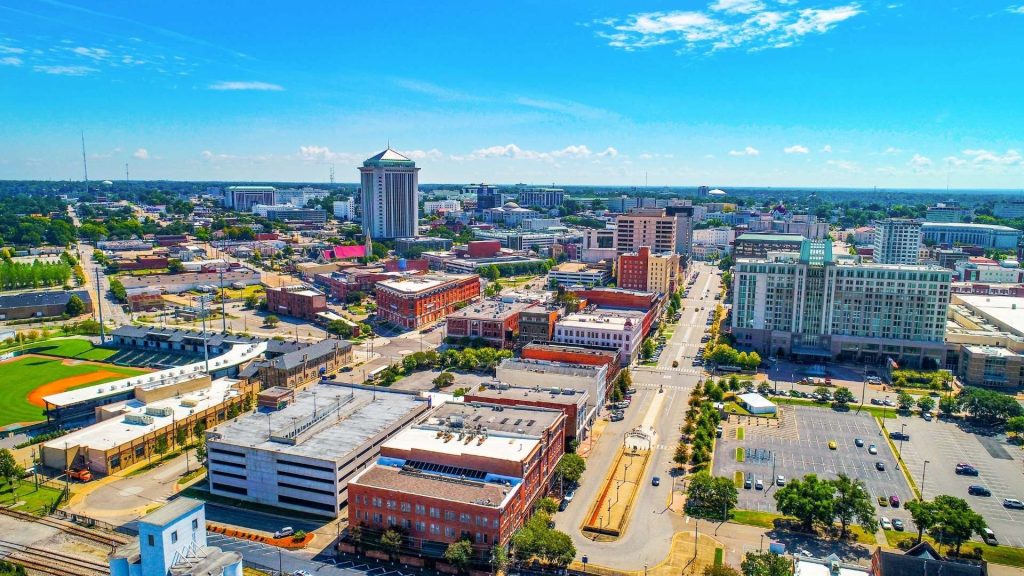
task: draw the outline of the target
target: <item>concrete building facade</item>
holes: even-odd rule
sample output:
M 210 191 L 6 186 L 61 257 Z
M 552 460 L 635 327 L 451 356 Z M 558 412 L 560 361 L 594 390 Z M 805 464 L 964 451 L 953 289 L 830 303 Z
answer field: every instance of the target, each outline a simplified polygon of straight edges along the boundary
M 616 218 L 615 229 L 615 242 L 614 246 L 618 254 L 637 251 L 644 246 L 650 247 L 653 252 L 674 252 L 676 245 L 677 225 L 675 216 L 666 216 L 666 208 L 636 208 L 625 214 L 620 215 Z
M 922 240 L 922 223 L 916 220 L 899 218 L 889 218 L 874 222 L 873 250 L 872 257 L 874 262 L 880 264 L 914 265 L 918 263 Z
M 416 238 L 419 218 L 418 197 L 418 171 L 415 162 L 388 147 L 388 149 L 366 160 L 360 168 L 362 200 L 362 221 L 364 232 L 375 239 Z

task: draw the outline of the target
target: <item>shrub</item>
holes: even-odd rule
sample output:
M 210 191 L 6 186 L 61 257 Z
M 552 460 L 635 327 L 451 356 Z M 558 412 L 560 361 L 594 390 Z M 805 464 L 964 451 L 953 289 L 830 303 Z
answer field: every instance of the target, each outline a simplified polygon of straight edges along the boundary
M 291 539 L 295 542 L 299 542 L 304 540 L 307 534 L 304 530 L 299 530 L 294 532 Z

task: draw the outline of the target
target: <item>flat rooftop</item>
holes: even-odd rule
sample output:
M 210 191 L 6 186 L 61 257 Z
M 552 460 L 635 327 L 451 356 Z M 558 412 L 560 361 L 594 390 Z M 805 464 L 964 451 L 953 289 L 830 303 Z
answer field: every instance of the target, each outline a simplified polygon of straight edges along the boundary
M 606 310 L 596 312 L 581 312 L 570 314 L 557 321 L 557 325 L 565 327 L 584 328 L 594 329 L 595 328 L 615 330 L 624 330 L 627 322 L 632 326 L 639 326 L 646 315 L 646 311 L 616 310 L 612 311 Z
M 958 293 L 956 297 L 964 303 L 969 309 L 980 313 L 988 320 L 995 320 L 1018 335 L 1024 335 L 1024 298 L 1011 296 L 1000 296 L 978 295 Z
M 1013 352 L 1006 348 L 994 346 L 976 345 L 968 345 L 964 347 L 973 354 L 982 354 L 986 355 L 1006 358 L 1011 357 L 1017 357 L 1022 355 Z
M 468 306 L 449 315 L 448 318 L 468 318 L 484 320 L 504 319 L 519 313 L 535 304 L 532 302 L 504 302 L 498 299 L 487 299 Z
M 430 428 L 411 427 L 401 431 L 382 445 L 382 450 L 395 450 L 405 452 L 423 451 L 455 457 L 460 461 L 470 457 L 474 461 L 478 459 L 502 460 L 521 462 L 530 457 L 541 441 L 535 438 L 522 437 L 516 434 L 509 435 L 500 431 L 496 432 L 485 424 L 488 434 L 475 434 L 471 437 L 467 434 L 463 440 L 459 438 L 460 429 L 452 429 L 452 437 L 439 436 L 438 430 Z M 468 432 L 468 427 L 460 430 Z M 554 412 L 560 416 L 562 412 Z
M 107 413 L 123 408 L 123 413 L 68 434 L 45 444 L 47 448 L 63 450 L 65 446 L 83 446 L 97 450 L 108 450 L 137 439 L 184 419 L 196 412 L 201 412 L 239 394 L 234 388 L 238 381 L 227 377 L 212 381 L 210 387 L 167 399 L 155 401 L 148 404 L 135 399 L 103 407 Z M 151 420 L 149 424 L 125 422 L 128 416 L 146 416 Z M 170 410 L 166 416 L 149 413 L 155 410 Z
M 529 407 L 513 407 L 482 403 L 464 403 L 448 402 L 440 406 L 426 418 L 419 423 L 419 427 L 428 427 L 434 431 L 449 426 L 454 429 L 479 426 L 486 427 L 489 431 L 538 437 L 562 417 L 562 413 L 558 410 Z
M 161 526 L 165 525 L 192 511 L 203 506 L 204 502 L 194 499 L 185 497 L 181 497 L 170 501 L 156 510 L 140 518 L 138 522 Z
M 552 268 L 552 271 L 557 272 L 575 273 L 587 271 L 589 267 L 587 263 L 565 262 Z M 599 270 L 595 270 L 595 272 L 599 272 Z
M 486 400 L 495 399 L 509 399 L 565 405 L 576 405 L 587 400 L 588 394 L 586 390 L 566 389 L 559 391 L 552 391 L 552 389 L 516 387 L 489 387 L 483 390 L 473 391 L 467 394 L 475 398 L 482 398 Z
M 510 487 L 495 483 L 456 478 L 425 472 L 405 470 L 399 467 L 377 464 L 363 472 L 349 483 L 351 484 L 386 489 L 408 494 L 497 508 L 512 494 L 519 489 L 518 485 Z
M 296 394 L 293 402 L 282 410 L 249 414 L 216 427 L 211 431 L 220 436 L 214 441 L 220 444 L 320 459 L 339 460 L 348 457 L 351 452 L 378 434 L 409 418 L 426 407 L 425 401 L 414 395 L 380 390 L 374 391 L 339 385 L 318 384 Z M 314 421 L 314 406 L 317 415 Z
M 744 241 L 759 242 L 802 242 L 805 238 L 799 234 L 780 234 L 758 233 L 745 233 L 736 238 L 736 242 Z
M 595 378 L 601 375 L 606 369 L 604 365 L 573 364 L 555 361 L 514 358 L 507 358 L 498 365 L 501 370 L 514 370 L 534 372 L 540 374 L 548 373 L 586 378 Z M 543 385 L 543 380 L 539 379 L 537 385 Z
M 377 285 L 406 294 L 415 294 L 441 286 L 449 282 L 470 278 L 473 275 L 425 275 L 421 276 L 410 276 L 392 280 L 384 280 L 377 283 Z

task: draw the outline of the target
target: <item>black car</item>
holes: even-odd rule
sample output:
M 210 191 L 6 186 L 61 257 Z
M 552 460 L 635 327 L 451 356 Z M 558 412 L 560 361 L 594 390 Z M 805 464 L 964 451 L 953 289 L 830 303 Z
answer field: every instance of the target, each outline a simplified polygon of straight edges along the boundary
M 875 466 L 877 471 L 885 471 L 886 467 L 885 468 L 885 463 L 881 461 L 877 461 Z
M 970 485 L 968 488 L 968 494 L 972 495 L 988 497 L 991 496 L 991 491 L 987 487 L 980 485 Z
M 975 476 L 979 476 L 979 470 L 975 467 L 969 464 L 961 463 L 957 464 L 954 472 L 959 475 Z
M 895 431 L 890 433 L 890 438 L 894 440 L 898 440 L 909 441 L 910 437 L 909 435 L 900 431 Z

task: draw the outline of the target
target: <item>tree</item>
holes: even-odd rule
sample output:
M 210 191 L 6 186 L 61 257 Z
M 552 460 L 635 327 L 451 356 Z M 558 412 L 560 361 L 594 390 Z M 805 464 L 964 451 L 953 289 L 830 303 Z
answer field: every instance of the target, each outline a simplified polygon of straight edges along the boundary
M 723 519 L 727 517 L 728 511 L 736 506 L 738 495 L 737 488 L 731 479 L 723 477 L 713 477 L 706 471 L 701 471 L 692 477 L 687 489 L 687 511 L 691 514 L 710 518 Z
M 960 403 L 958 397 L 949 395 L 951 396 L 946 396 L 940 399 L 939 404 L 939 409 L 945 416 L 951 416 L 960 411 Z
M 538 500 L 535 506 L 535 511 L 543 512 L 550 515 L 555 513 L 558 511 L 559 503 L 554 499 L 550 497 L 545 497 Z
M 0 449 L 0 476 L 4 479 L 6 483 L 13 485 L 14 481 L 22 475 L 23 471 L 22 467 L 18 465 L 12 453 L 8 448 Z
M 680 466 L 684 465 L 688 461 L 690 456 L 688 447 L 685 443 L 681 442 L 677 446 L 673 457 L 673 461 Z
M 834 516 L 833 501 L 834 487 L 827 480 L 821 480 L 814 474 L 808 474 L 802 479 L 792 480 L 774 494 L 778 510 L 782 514 L 795 517 L 801 524 L 803 531 L 812 532 L 816 524 L 830 525 Z
M 998 422 L 1014 417 L 1024 415 L 1024 408 L 1011 396 L 997 391 L 972 387 L 965 387 L 959 396 L 961 407 L 974 418 L 986 422 Z
M 156 438 L 156 441 L 154 446 L 154 450 L 158 455 L 162 455 L 167 452 L 169 447 L 168 442 L 166 435 L 161 435 Z
M 537 512 L 513 535 L 511 541 L 514 557 L 518 560 L 524 562 L 536 557 L 548 564 L 564 568 L 576 556 L 576 550 L 569 536 L 562 532 L 549 528 L 550 516 L 543 512 Z
M 465 539 L 461 539 L 448 545 L 444 553 L 445 560 L 453 567 L 461 572 L 469 565 L 473 557 L 473 551 L 471 543 Z
M 264 320 L 264 324 L 270 327 L 274 327 L 279 324 L 280 320 L 276 315 L 267 315 Z
M 922 395 L 917 401 L 917 405 L 920 410 L 922 414 L 929 413 L 934 409 L 935 405 L 935 400 L 931 396 L 927 395 Z
M 747 353 L 748 362 L 745 367 L 749 370 L 754 370 L 758 368 L 761 363 L 761 357 L 756 351 L 752 351 Z
M 855 401 L 855 397 L 848 387 L 840 387 L 834 392 L 833 397 L 834 403 L 840 407 L 846 407 L 846 405 Z
M 260 302 L 260 297 L 256 294 L 248 294 L 244 299 L 244 304 L 246 308 L 251 309 L 255 309 L 259 306 Z
M 929 530 L 935 524 L 935 505 L 931 502 L 920 500 L 913 500 L 906 503 L 905 507 L 910 514 L 914 524 L 918 529 L 917 542 L 921 542 L 925 530 Z
M 873 533 L 877 528 L 877 523 L 875 519 L 875 507 L 863 481 L 858 479 L 852 479 L 844 474 L 839 474 L 837 479 L 831 481 L 835 491 L 833 502 L 833 509 L 835 516 L 839 519 L 841 527 L 841 536 L 845 537 L 848 525 L 854 520 L 869 533 Z
M 717 565 L 713 564 L 708 566 L 704 569 L 703 576 L 741 576 L 740 571 L 733 567 L 726 564 L 721 564 Z
M 451 385 L 455 382 L 455 378 L 453 374 L 449 372 L 442 372 L 434 378 L 432 382 L 437 389 L 442 389 Z
M 175 443 L 179 446 L 184 445 L 187 439 L 187 429 L 184 427 L 179 427 L 175 433 Z
M 66 305 L 65 311 L 69 317 L 75 317 L 85 313 L 85 305 L 82 299 L 76 294 L 72 294 Z
M 381 535 L 380 544 L 387 553 L 392 556 L 397 555 L 403 545 L 404 537 L 399 531 L 393 528 L 389 528 Z
M 914 405 L 914 400 L 912 396 L 908 393 L 904 391 L 900 391 L 897 397 L 897 404 L 900 410 L 908 410 Z
M 786 558 L 771 552 L 747 552 L 744 557 L 741 564 L 741 570 L 744 576 L 789 576 L 792 572 L 790 562 Z
M 490 563 L 494 573 L 504 572 L 508 566 L 509 562 L 508 552 L 506 548 L 499 544 L 494 544 L 491 549 Z
M 168 262 L 168 271 L 172 274 L 179 274 L 184 272 L 185 268 L 182 262 L 178 259 L 169 259 Z
M 353 329 L 350 323 L 344 320 L 331 320 L 327 325 L 327 331 L 340 337 L 346 339 L 351 337 L 353 333 Z
M 1007 433 L 1013 434 L 1018 437 L 1024 434 L 1024 416 L 1015 416 L 1007 419 L 1005 427 Z
M 586 463 L 584 459 L 577 454 L 569 453 L 565 453 L 561 458 L 556 466 L 555 473 L 559 476 L 566 482 L 573 484 L 577 484 L 586 468 Z
M 934 499 L 935 513 L 935 522 L 930 531 L 933 537 L 941 542 L 954 545 L 958 556 L 962 543 L 967 540 L 975 533 L 980 533 L 987 526 L 983 516 L 973 511 L 966 501 L 960 498 L 947 495 L 939 495 Z
M 643 341 L 641 348 L 641 354 L 644 359 L 650 359 L 654 355 L 656 346 L 652 338 L 648 338 Z

